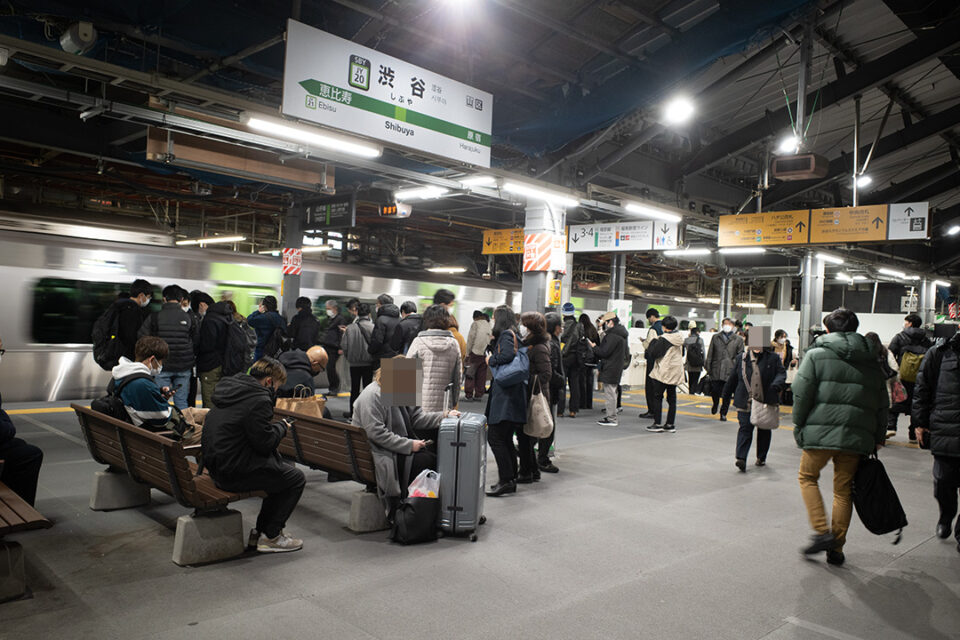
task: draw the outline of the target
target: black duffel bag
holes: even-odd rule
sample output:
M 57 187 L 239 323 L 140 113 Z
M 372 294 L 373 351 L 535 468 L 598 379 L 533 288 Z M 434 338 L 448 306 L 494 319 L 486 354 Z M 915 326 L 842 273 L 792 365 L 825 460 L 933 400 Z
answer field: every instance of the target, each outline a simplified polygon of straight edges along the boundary
M 898 544 L 902 537 L 902 530 L 908 523 L 902 506 L 895 489 L 878 457 L 875 454 L 861 458 L 853 481 L 853 500 L 857 513 L 865 527 L 873 534 L 882 535 L 896 531 L 896 536 L 892 544 Z
M 409 497 L 401 501 L 395 512 L 393 525 L 390 536 L 390 540 L 406 545 L 434 541 L 438 539 L 438 532 L 437 525 L 440 515 L 440 502 L 439 498 Z

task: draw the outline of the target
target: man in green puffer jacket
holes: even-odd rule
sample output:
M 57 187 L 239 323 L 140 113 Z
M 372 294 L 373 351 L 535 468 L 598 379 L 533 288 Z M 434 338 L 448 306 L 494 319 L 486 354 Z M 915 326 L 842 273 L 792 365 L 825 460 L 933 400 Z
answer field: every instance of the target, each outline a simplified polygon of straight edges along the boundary
M 803 451 L 799 471 L 799 482 L 811 525 L 815 532 L 812 543 L 802 551 L 809 556 L 826 550 L 828 563 L 839 565 L 844 561 L 843 548 L 852 513 L 852 482 L 861 456 L 874 453 L 884 443 L 889 399 L 877 354 L 863 336 L 856 332 L 860 323 L 854 312 L 841 307 L 823 319 L 828 335 L 819 338 L 803 359 L 792 387 L 794 394 L 793 420 L 795 441 Z M 828 525 L 818 482 L 821 470 L 832 459 L 834 466 L 834 495 L 832 522 Z

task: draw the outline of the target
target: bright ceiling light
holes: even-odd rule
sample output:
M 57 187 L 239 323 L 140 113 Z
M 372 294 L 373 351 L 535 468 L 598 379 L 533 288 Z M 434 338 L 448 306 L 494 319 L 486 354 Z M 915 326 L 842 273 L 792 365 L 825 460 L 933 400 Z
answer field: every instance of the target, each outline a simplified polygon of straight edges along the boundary
M 923 279 L 918 275 L 911 275 L 906 278 L 912 281 L 915 281 Z
M 845 261 L 842 258 L 828 254 L 822 253 L 817 253 L 816 257 L 821 260 L 827 262 L 838 265 L 842 265 Z
M 394 193 L 395 200 L 401 201 L 435 199 L 449 193 L 449 189 L 431 186 L 398 191 Z
M 799 150 L 800 140 L 795 134 L 790 134 L 781 140 L 778 146 L 778 152 L 782 154 L 796 154 Z
M 466 267 L 433 267 L 426 270 L 433 273 L 455 274 L 462 273 L 466 271 Z
M 852 282 L 853 278 L 845 273 L 839 272 L 836 275 L 836 279 L 839 280 L 848 281 Z
M 949 287 L 951 283 L 943 281 L 939 280 L 935 280 L 933 284 L 938 287 Z
M 664 221 L 678 223 L 682 221 L 682 217 L 678 215 L 659 208 L 644 204 L 629 202 L 624 205 L 626 211 L 647 217 Z
M 694 114 L 695 108 L 691 100 L 685 97 L 677 97 L 672 99 L 665 105 L 663 115 L 666 122 L 673 125 L 684 124 L 690 120 Z
M 573 208 L 579 206 L 579 201 L 570 196 L 563 193 L 545 190 L 532 186 L 516 182 L 506 182 L 503 186 L 504 190 L 511 193 L 545 201 L 545 202 L 566 208 Z
M 890 269 L 886 268 L 880 268 L 876 270 L 880 274 L 898 278 L 902 279 L 906 279 L 907 275 L 903 272 Z
M 217 244 L 239 242 L 246 240 L 246 236 L 216 236 L 212 237 L 179 240 L 175 243 L 180 246 L 197 245 Z
M 952 236 L 957 235 L 960 231 L 960 225 L 954 225 L 947 229 L 946 234 Z
M 861 188 L 868 187 L 873 182 L 872 178 L 868 175 L 861 175 L 857 177 L 856 182 L 857 186 Z
M 331 250 L 334 248 L 330 245 L 324 244 L 325 245 L 306 246 L 301 249 L 302 253 L 307 253 L 326 252 Z
M 723 248 L 719 249 L 719 253 L 725 255 L 737 255 L 758 254 L 762 254 L 766 252 L 766 249 L 762 247 L 731 247 L 729 248 Z
M 719 297 L 702 297 L 698 298 L 699 303 L 710 304 L 720 304 L 721 300 Z
M 851 278 L 855 281 L 865 281 L 869 279 L 865 276 L 861 275 L 855 275 Z
M 663 252 L 665 256 L 676 257 L 687 257 L 708 255 L 712 253 L 712 250 L 708 248 L 686 248 L 688 249 L 668 250 Z
M 737 307 L 746 308 L 764 309 L 768 307 L 765 303 L 757 302 L 739 302 L 735 304 Z
M 255 116 L 250 116 L 245 123 L 249 128 L 259 132 L 273 135 L 293 141 L 317 146 L 352 155 L 368 158 L 375 158 L 381 156 L 382 150 L 380 146 L 366 143 L 356 139 L 322 133 L 318 129 L 301 126 L 295 126 Z
M 465 179 L 460 180 L 461 184 L 468 187 L 491 187 L 496 185 L 496 179 L 494 176 L 484 175 L 477 175 L 464 178 Z

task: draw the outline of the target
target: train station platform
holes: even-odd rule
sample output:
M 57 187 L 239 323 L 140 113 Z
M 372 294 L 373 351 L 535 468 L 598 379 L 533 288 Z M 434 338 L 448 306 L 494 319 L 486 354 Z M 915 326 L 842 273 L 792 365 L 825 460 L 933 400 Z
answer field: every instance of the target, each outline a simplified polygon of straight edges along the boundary
M 175 522 L 186 510 L 156 491 L 151 507 L 96 513 L 87 507 L 93 473 L 103 467 L 90 460 L 75 417 L 65 403 L 7 405 L 22 437 L 42 447 L 45 453 L 37 508 L 55 523 L 52 529 L 11 537 L 23 543 L 32 598 L 0 604 L 0 639 L 39 638 L 275 638 L 281 621 L 285 638 L 524 638 L 549 640 L 595 638 L 824 639 L 954 639 L 960 628 L 960 576 L 956 543 L 934 537 L 938 509 L 932 495 L 931 455 L 901 442 L 880 452 L 911 521 L 899 546 L 867 532 L 854 515 L 843 568 L 805 559 L 798 551 L 810 534 L 797 482 L 799 452 L 787 427 L 775 432 L 767 466 L 739 473 L 733 465 L 737 423 L 709 416 L 709 399 L 682 396 L 677 434 L 646 433 L 638 415 L 643 393 L 627 393 L 619 428 L 597 426 L 601 405 L 559 422 L 557 439 L 559 472 L 504 498 L 486 500 L 487 518 L 478 542 L 443 538 L 432 544 L 404 547 L 387 542 L 386 532 L 356 535 L 345 528 L 354 483 L 327 483 L 324 473 L 307 470 L 308 485 L 287 529 L 305 542 L 302 552 L 253 556 L 187 569 L 169 561 Z M 257 500 L 236 503 L 249 529 L 259 506 Z M 335 415 L 346 408 L 346 397 L 330 401 Z

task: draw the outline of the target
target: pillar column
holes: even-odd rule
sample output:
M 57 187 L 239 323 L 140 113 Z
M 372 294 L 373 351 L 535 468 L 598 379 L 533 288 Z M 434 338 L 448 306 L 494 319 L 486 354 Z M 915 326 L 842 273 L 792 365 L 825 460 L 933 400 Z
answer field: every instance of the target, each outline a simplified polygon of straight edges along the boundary
M 610 300 L 615 301 L 624 299 L 625 293 L 626 255 L 619 253 L 613 253 L 611 256 L 611 271 L 610 294 Z
M 538 200 L 532 200 L 527 203 L 525 214 L 524 234 L 548 232 L 554 234 L 562 232 L 564 221 L 564 210 Z M 521 297 L 521 312 L 532 311 L 543 312 L 546 305 L 549 271 L 538 271 L 536 272 L 524 272 L 522 276 Z
M 932 324 L 936 321 L 935 299 L 936 299 L 935 286 L 929 279 L 925 278 L 922 281 L 919 298 L 919 314 L 923 320 L 924 325 Z
M 792 277 L 781 277 L 779 280 L 779 301 L 778 310 L 789 311 L 791 308 L 792 284 Z
M 817 257 L 813 251 L 808 251 L 804 259 L 804 265 L 801 286 L 801 317 L 799 338 L 801 351 L 807 351 L 812 341 L 810 334 L 811 328 L 819 328 L 822 320 L 823 308 L 824 262 Z
M 572 279 L 574 254 L 568 252 L 565 256 L 565 267 L 566 271 L 561 280 L 561 303 L 571 302 L 572 293 Z
M 305 218 L 305 208 L 301 205 L 297 204 L 288 209 L 285 217 L 283 247 L 302 249 L 303 229 Z M 296 313 L 295 303 L 300 294 L 301 275 L 283 275 L 281 302 L 281 309 L 286 318 L 292 318 Z

